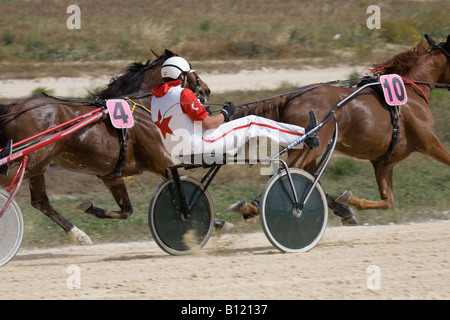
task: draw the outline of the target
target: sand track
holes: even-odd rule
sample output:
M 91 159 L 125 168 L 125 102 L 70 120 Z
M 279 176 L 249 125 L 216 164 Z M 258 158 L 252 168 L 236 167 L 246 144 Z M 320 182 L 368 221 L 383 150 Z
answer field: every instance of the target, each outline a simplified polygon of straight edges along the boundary
M 328 228 L 322 241 L 310 252 L 299 254 L 284 254 L 273 248 L 262 232 L 247 234 L 236 234 L 213 236 L 199 255 L 177 257 L 166 255 L 154 242 L 124 243 L 95 245 L 84 247 L 71 246 L 40 250 L 21 250 L 15 258 L 0 269 L 0 299 L 200 299 L 238 300 L 245 299 L 402 299 L 450 299 L 450 271 L 449 262 L 450 220 L 402 225 L 343 227 Z M 76 282 L 76 275 L 80 281 Z

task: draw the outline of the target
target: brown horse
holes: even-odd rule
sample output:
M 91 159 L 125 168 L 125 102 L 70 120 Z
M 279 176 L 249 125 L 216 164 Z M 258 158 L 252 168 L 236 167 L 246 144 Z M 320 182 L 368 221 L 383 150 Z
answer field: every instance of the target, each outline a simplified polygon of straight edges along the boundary
M 146 171 L 153 172 L 164 179 L 167 167 L 173 164 L 162 143 L 156 126 L 152 121 L 148 108 L 151 97 L 151 89 L 161 81 L 161 67 L 164 61 L 175 54 L 167 49 L 163 55 L 154 54 L 159 57 L 153 62 L 132 64 L 121 76 L 112 79 L 108 86 L 99 95 L 99 99 L 107 99 L 127 96 L 136 107 L 133 114 L 134 126 L 128 130 L 126 139 L 119 139 L 123 131 L 114 128 L 108 119 L 88 126 L 67 137 L 30 153 L 24 178 L 29 180 L 32 206 L 41 211 L 66 231 L 76 244 L 87 244 L 92 243 L 88 236 L 60 215 L 51 205 L 46 190 L 44 174 L 49 167 L 51 161 L 69 170 L 98 176 L 110 191 L 121 211 L 109 211 L 94 207 L 90 202 L 80 206 L 81 211 L 103 218 L 127 219 L 133 211 L 123 177 L 138 175 Z M 0 107 L 0 146 L 5 146 L 10 139 L 17 142 L 90 111 L 98 107 L 92 103 L 69 102 L 49 97 L 33 97 L 12 105 Z M 210 91 L 206 84 L 194 73 L 190 73 L 187 87 L 197 93 L 200 99 L 204 101 L 209 97 Z M 0 176 L 0 187 L 7 187 L 11 181 L 20 163 L 12 161 L 8 176 Z M 124 143 L 126 143 L 126 153 L 124 153 Z
M 358 198 L 349 191 L 345 191 L 335 199 L 328 195 L 329 206 L 342 218 L 344 224 L 356 224 L 352 211 L 347 205 L 355 206 L 358 210 L 375 209 L 389 209 L 394 205 L 393 186 L 393 169 L 396 164 L 405 159 L 413 152 L 420 152 L 450 166 L 450 156 L 434 132 L 434 122 L 428 103 L 428 98 L 432 90 L 438 85 L 449 88 L 450 80 L 450 35 L 445 42 L 436 42 L 427 36 L 428 44 L 423 40 L 413 49 L 399 54 L 385 62 L 374 65 L 373 68 L 380 74 L 397 74 L 418 84 L 412 84 L 405 80 L 408 99 L 408 103 L 399 107 L 399 133 L 397 143 L 391 145 L 393 138 L 393 124 L 390 113 L 383 97 L 368 87 L 337 109 L 336 115 L 339 128 L 336 149 L 346 155 L 360 159 L 370 160 L 375 171 L 375 175 L 381 197 L 381 201 L 371 201 Z M 261 102 L 236 112 L 235 117 L 240 117 L 250 114 L 255 114 L 306 127 L 309 118 L 308 113 L 311 109 L 315 111 L 318 121 L 323 121 L 335 105 L 357 89 L 318 84 L 303 88 L 289 95 L 265 102 Z M 326 141 L 330 140 L 334 130 L 334 125 L 331 121 L 320 129 L 319 134 L 322 145 L 311 150 L 305 149 L 290 149 L 287 161 L 290 167 L 303 168 L 311 173 L 316 166 L 316 160 L 326 149 Z M 257 215 L 258 207 L 243 201 L 232 208 L 244 215 Z

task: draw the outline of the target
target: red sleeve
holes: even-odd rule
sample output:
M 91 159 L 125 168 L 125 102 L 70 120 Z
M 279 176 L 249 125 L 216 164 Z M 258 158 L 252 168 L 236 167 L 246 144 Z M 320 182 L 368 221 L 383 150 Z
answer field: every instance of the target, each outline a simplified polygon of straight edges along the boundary
M 194 121 L 202 121 L 209 115 L 202 104 L 198 100 L 194 93 L 188 89 L 184 89 L 181 93 L 180 99 L 182 111 L 186 114 Z

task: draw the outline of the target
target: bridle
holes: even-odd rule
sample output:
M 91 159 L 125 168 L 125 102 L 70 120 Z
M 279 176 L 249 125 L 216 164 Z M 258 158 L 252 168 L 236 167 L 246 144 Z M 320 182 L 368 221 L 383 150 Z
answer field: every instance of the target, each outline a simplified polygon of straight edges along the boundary
M 201 81 L 199 77 L 195 71 L 194 70 L 186 71 L 183 70 L 178 66 L 174 64 L 167 64 L 164 66 L 170 66 L 176 68 L 181 71 L 181 73 L 185 76 L 183 80 L 181 86 L 185 88 L 185 81 L 184 79 L 186 79 L 189 85 L 193 88 L 192 90 L 200 101 L 202 103 L 206 102 L 206 98 L 202 95 L 200 94 L 201 88 Z M 193 73 L 195 77 L 195 83 L 188 75 L 189 73 Z
M 195 84 L 194 82 L 191 78 L 186 75 L 186 78 L 189 84 L 193 89 L 194 87 L 194 92 L 197 97 L 198 97 L 200 92 L 201 86 L 200 78 L 199 77 L 195 71 L 194 72 L 190 72 L 194 74 L 196 81 L 195 79 Z
M 438 41 L 434 41 L 434 42 L 431 48 L 426 51 L 429 52 L 430 52 L 434 50 L 440 50 L 449 60 L 450 58 L 450 53 L 447 51 L 446 51 L 444 47 L 446 43 L 442 41 L 436 42 Z M 431 41 L 433 41 L 432 39 Z M 449 62 L 450 64 L 450 61 Z
M 442 41 L 434 41 L 429 35 L 425 35 L 425 37 L 430 44 L 432 44 L 432 46 L 427 50 L 427 54 L 435 50 L 439 50 L 447 57 L 447 61 L 448 61 L 450 65 L 450 54 L 445 48 L 446 42 Z M 431 82 L 415 81 L 416 83 L 423 84 L 433 85 L 438 88 L 446 88 L 450 91 L 450 84 L 435 83 Z
M 193 73 L 195 77 L 195 82 L 186 74 L 185 73 L 188 84 L 193 88 L 193 91 L 197 97 L 201 100 L 202 103 L 206 102 L 206 98 L 202 95 L 201 96 L 200 92 L 202 88 L 201 85 L 201 81 L 199 77 L 195 71 L 191 72 L 192 73 Z M 166 54 L 162 54 L 155 60 L 151 62 L 148 61 L 146 65 L 144 70 L 147 70 L 153 67 L 159 63 L 164 59 L 167 58 Z M 145 96 L 152 95 L 152 93 L 150 93 L 143 95 Z M 172 65 L 175 67 L 179 69 L 176 65 Z M 184 83 L 182 85 L 184 88 Z M 179 70 L 183 72 L 181 69 Z

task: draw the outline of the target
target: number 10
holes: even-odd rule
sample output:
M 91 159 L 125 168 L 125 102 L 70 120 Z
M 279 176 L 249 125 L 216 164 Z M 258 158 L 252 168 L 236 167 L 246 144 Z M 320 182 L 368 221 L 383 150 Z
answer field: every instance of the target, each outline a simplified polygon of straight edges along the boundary
M 384 75 L 380 77 L 380 81 L 382 85 L 386 103 L 392 106 L 397 105 L 404 105 L 407 101 L 407 96 L 405 87 L 402 78 L 398 75 L 393 74 L 389 75 Z

